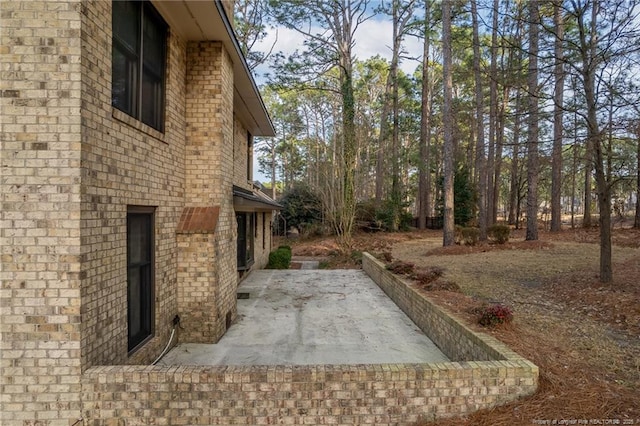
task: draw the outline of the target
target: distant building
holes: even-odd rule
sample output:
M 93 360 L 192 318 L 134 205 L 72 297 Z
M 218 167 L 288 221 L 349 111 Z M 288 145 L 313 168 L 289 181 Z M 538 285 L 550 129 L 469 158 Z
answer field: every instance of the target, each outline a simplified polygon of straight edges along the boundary
M 2 142 L 2 209 L 1 224 L 2 272 L 1 400 L 0 423 L 4 426 L 29 424 L 68 425 L 82 417 L 81 378 L 86 370 L 97 365 L 150 364 L 164 349 L 179 317 L 178 342 L 216 342 L 236 317 L 236 289 L 240 277 L 251 269 L 265 266 L 270 249 L 272 212 L 280 208 L 273 200 L 255 191 L 252 181 L 252 136 L 273 136 L 275 131 L 231 29 L 232 1 L 11 1 L 0 2 Z

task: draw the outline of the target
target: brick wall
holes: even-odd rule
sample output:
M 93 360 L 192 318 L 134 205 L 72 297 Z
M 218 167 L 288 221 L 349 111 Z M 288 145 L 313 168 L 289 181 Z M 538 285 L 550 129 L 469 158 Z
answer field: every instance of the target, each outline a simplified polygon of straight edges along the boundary
M 177 248 L 175 230 L 184 205 L 185 189 L 185 93 L 186 43 L 173 33 L 169 35 L 166 92 L 165 132 L 161 133 L 132 118 L 111 106 L 111 2 L 97 1 L 83 3 L 82 41 L 82 155 L 83 185 L 81 226 L 83 263 L 82 302 L 82 366 L 151 362 L 160 352 L 168 340 L 173 318 L 178 312 L 177 295 Z M 128 354 L 127 335 L 126 216 L 129 205 L 155 206 L 155 337 L 134 354 Z
M 220 337 L 226 331 L 227 323 L 235 320 L 237 314 L 236 293 L 238 283 L 237 268 L 237 225 L 233 203 L 233 137 L 233 111 L 229 106 L 233 105 L 234 92 L 233 83 L 233 66 L 230 56 L 223 48 L 220 59 L 221 77 L 220 83 L 223 87 L 222 109 L 219 113 L 224 116 L 221 124 L 223 131 L 223 138 L 220 153 L 222 160 L 221 174 L 218 183 L 223 190 L 217 203 L 220 207 L 220 217 L 215 237 L 218 288 L 216 290 L 216 298 L 217 332 Z
M 200 233 L 179 236 L 181 250 L 179 265 L 179 309 L 181 313 L 183 330 L 180 334 L 181 341 L 214 343 L 226 332 L 227 312 L 235 312 L 235 218 L 232 206 L 233 111 L 228 107 L 233 104 L 233 84 L 232 65 L 229 58 L 220 42 L 200 42 L 192 41 L 187 44 L 186 101 L 187 130 L 186 167 L 186 186 L 185 201 L 188 206 L 219 206 L 220 212 L 215 232 L 210 234 Z M 233 270 L 234 274 L 229 278 L 228 268 Z M 234 298 L 228 297 L 232 287 Z M 226 257 L 232 256 L 233 265 Z
M 248 148 L 248 137 L 247 130 L 240 121 L 236 118 L 234 124 L 233 177 L 233 183 L 238 186 L 249 190 L 256 191 L 253 185 L 252 154 L 253 147 Z M 267 265 L 271 244 L 271 230 L 270 226 L 272 215 L 271 211 L 262 212 L 258 211 L 256 217 L 254 251 L 254 265 L 251 269 L 260 269 Z M 263 219 L 265 225 L 263 228 Z
M 254 250 L 255 268 L 260 269 L 264 268 L 268 262 L 268 257 L 271 250 L 271 226 L 272 212 L 257 212 L 257 228 L 255 245 Z
M 176 236 L 176 226 L 185 205 L 220 206 L 217 232 L 206 240 L 204 251 L 209 253 L 193 271 L 200 274 L 203 265 L 214 264 L 211 284 L 205 289 L 214 301 L 213 340 L 224 332 L 227 315 L 233 321 L 237 281 L 235 259 L 235 218 L 232 201 L 233 151 L 233 77 L 231 60 L 220 43 L 190 43 L 191 48 L 213 49 L 215 58 L 200 85 L 202 100 L 190 104 L 184 100 L 187 89 L 187 42 L 169 30 L 165 130 L 163 134 L 111 107 L 111 1 L 53 1 L 0 1 L 0 83 L 2 180 L 0 184 L 2 206 L 0 220 L 1 279 L 0 360 L 0 424 L 9 426 L 26 424 L 69 425 L 81 416 L 81 373 L 94 365 L 151 363 L 167 343 L 174 315 L 178 314 L 178 265 L 180 236 Z M 155 206 L 155 336 L 139 350 L 129 355 L 127 345 L 126 213 L 129 206 Z M 199 164 L 197 146 L 187 152 L 188 135 L 196 143 L 211 143 L 212 155 Z M 203 169 L 217 171 L 211 180 L 197 181 Z M 198 110 L 215 93 L 216 101 L 205 110 Z
M 234 117 L 234 128 L 233 151 L 233 180 L 234 184 L 243 188 L 251 190 L 252 188 L 252 177 L 248 172 L 248 134 L 246 129 L 238 119 Z
M 449 359 L 456 361 L 503 360 L 522 362 L 526 361 L 508 347 L 489 335 L 472 331 L 453 315 L 445 312 L 426 298 L 418 291 L 400 278 L 386 270 L 385 265 L 367 253 L 363 253 L 363 269 L 413 322 L 431 338 Z
M 156 424 L 183 425 L 241 424 L 246 425 L 271 424 L 310 424 L 314 425 L 347 424 L 397 425 L 460 415 L 515 399 L 530 392 L 534 380 L 525 367 L 494 362 L 464 362 L 440 364 L 410 364 L 220 367 L 185 366 L 177 367 L 95 367 L 83 377 L 84 417 L 88 425 L 111 425 L 113 419 L 126 418 L 128 425 Z
M 0 423 L 4 426 L 29 424 L 68 425 L 68 419 L 80 417 L 80 345 L 82 259 L 81 240 L 81 122 L 80 111 L 82 98 L 81 75 L 81 5 L 80 1 L 42 2 L 13 0 L 0 2 L 0 107 L 1 111 L 0 156 L 2 175 L 0 182 L 0 246 L 1 254 L 0 281 Z
M 86 421 L 96 425 L 109 425 L 112 419 L 126 417 L 131 425 L 152 423 L 178 425 L 237 424 L 251 425 L 264 424 L 373 424 L 378 425 L 411 424 L 464 414 L 512 401 L 535 392 L 538 382 L 538 368 L 493 338 L 473 331 L 431 304 L 418 293 L 404 292 L 409 286 L 386 271 L 381 263 L 365 253 L 363 267 L 387 293 L 419 325 L 433 327 L 424 330 L 435 341 L 446 344 L 440 347 L 448 357 L 461 361 L 429 364 L 331 365 L 286 366 L 237 366 L 101 367 L 90 369 L 83 378 L 84 414 Z

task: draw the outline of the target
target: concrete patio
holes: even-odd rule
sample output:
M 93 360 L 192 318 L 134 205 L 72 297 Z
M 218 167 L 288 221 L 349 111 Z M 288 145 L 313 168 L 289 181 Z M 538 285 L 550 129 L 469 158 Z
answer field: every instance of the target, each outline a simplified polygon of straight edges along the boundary
M 384 293 L 362 270 L 258 270 L 251 273 L 239 286 L 238 293 L 249 298 L 238 300 L 238 319 L 217 344 L 180 344 L 169 352 L 157 365 L 289 365 L 408 363 L 426 363 L 450 361 L 435 345 Z

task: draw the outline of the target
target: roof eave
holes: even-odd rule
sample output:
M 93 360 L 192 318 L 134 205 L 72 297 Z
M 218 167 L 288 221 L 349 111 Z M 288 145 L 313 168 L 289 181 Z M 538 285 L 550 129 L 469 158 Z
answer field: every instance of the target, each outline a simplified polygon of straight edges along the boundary
M 151 0 L 169 24 L 171 28 L 187 40 L 212 40 L 221 41 L 229 54 L 233 63 L 234 81 L 234 109 L 237 116 L 253 136 L 275 136 L 275 130 L 254 79 L 250 71 L 221 0 L 200 1 L 196 0 L 169 1 Z

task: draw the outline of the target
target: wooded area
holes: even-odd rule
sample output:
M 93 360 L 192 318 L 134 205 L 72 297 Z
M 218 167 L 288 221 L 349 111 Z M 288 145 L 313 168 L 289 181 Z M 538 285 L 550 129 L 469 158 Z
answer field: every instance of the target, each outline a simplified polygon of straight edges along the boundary
M 454 225 L 477 226 L 484 240 L 489 226 L 498 222 L 525 229 L 526 240 L 537 240 L 539 225 L 558 231 L 563 227 L 600 226 L 600 281 L 611 282 L 611 226 L 635 208 L 634 227 L 640 227 L 640 92 L 639 70 L 640 32 L 640 6 L 636 0 L 470 0 L 466 1 L 392 0 L 377 2 L 362 0 L 242 0 L 236 8 L 236 31 L 251 67 L 267 62 L 272 69 L 262 92 L 278 133 L 276 138 L 255 142 L 262 170 L 283 193 L 303 183 L 322 200 L 324 222 L 334 230 L 343 247 L 349 247 L 356 218 L 376 217 L 385 229 L 394 231 L 410 225 L 424 228 L 439 217 L 444 226 L 443 245 L 454 244 Z M 353 46 L 361 36 L 357 28 L 366 20 L 391 20 L 394 29 L 388 36 L 391 59 L 353 57 Z M 295 30 L 304 40 L 303 48 L 288 58 L 278 52 L 277 42 L 269 52 L 255 52 L 252 48 L 273 26 Z M 398 64 L 407 59 L 404 43 L 411 36 L 424 41 L 422 61 L 412 74 L 404 73 Z

